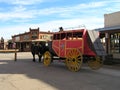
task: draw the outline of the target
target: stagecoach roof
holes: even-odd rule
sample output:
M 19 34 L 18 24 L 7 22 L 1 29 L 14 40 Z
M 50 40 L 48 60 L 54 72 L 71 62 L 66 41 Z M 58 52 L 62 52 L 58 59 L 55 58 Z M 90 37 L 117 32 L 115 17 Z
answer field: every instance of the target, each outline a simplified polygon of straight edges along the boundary
M 75 29 L 71 30 L 67 30 L 56 32 L 53 33 L 63 33 L 72 32 L 76 32 L 86 30 L 84 29 Z

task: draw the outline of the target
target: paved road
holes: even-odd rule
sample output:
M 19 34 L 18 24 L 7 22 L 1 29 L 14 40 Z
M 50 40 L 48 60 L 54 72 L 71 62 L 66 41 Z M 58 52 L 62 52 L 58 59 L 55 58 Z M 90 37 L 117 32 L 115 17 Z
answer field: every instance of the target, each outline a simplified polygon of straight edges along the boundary
M 0 53 L 0 90 L 120 90 L 120 67 L 118 66 L 105 66 L 99 70 L 96 71 L 92 70 L 85 65 L 83 65 L 82 69 L 78 72 L 71 72 L 67 69 L 63 63 L 57 62 L 53 63 L 50 67 L 46 67 L 41 63 L 36 62 L 32 62 L 32 58 L 31 53 L 18 53 L 18 59 L 16 63 L 14 60 L 14 54 L 8 53 L 6 54 Z

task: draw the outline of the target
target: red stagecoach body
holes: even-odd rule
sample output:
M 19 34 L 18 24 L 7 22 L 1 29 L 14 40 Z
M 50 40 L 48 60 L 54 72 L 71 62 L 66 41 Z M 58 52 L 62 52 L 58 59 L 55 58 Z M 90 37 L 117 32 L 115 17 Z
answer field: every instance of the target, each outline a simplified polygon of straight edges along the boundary
M 68 51 L 71 49 L 77 48 L 83 55 L 96 56 L 95 50 L 94 52 L 90 47 L 90 44 L 87 37 L 88 37 L 88 35 L 87 30 L 83 29 L 79 30 L 75 30 L 65 31 L 55 33 L 53 37 L 52 47 L 56 54 L 60 57 L 66 57 Z M 71 36 L 68 35 L 72 34 L 71 35 Z

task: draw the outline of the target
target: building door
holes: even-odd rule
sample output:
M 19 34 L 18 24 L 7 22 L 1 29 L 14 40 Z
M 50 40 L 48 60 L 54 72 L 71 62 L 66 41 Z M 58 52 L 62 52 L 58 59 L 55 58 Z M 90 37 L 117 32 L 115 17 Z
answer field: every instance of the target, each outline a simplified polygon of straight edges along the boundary
M 20 51 L 24 52 L 22 51 L 24 51 L 23 47 L 23 43 L 21 43 L 21 46 Z

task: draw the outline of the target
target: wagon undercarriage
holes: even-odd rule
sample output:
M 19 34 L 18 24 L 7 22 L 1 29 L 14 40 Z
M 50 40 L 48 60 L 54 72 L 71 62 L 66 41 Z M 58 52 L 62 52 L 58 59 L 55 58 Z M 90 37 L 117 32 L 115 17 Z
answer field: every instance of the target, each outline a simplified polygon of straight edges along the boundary
M 49 66 L 54 60 L 59 60 L 57 59 L 62 60 L 63 60 L 65 64 L 69 70 L 75 72 L 80 70 L 82 66 L 83 62 L 87 63 L 90 68 L 94 70 L 100 69 L 102 67 L 103 63 L 102 57 L 94 57 L 90 56 L 92 57 L 88 56 L 90 57 L 86 56 L 88 57 L 83 57 L 82 53 L 78 52 L 77 49 L 74 49 L 70 51 L 67 57 L 63 59 L 62 58 L 58 59 L 60 58 L 55 59 L 57 58 L 53 58 L 53 57 L 49 51 L 46 51 L 44 54 L 43 59 L 43 63 L 45 66 Z

